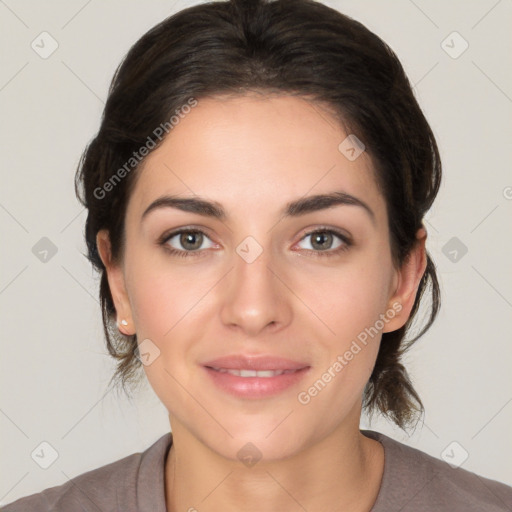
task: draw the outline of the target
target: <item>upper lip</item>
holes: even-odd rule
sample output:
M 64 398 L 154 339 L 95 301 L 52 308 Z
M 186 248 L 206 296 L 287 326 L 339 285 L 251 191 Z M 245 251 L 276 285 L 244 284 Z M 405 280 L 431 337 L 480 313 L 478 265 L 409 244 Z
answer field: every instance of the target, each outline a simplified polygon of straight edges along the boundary
M 270 370 L 296 370 L 308 367 L 308 364 L 291 360 L 290 359 L 273 356 L 251 355 L 235 354 L 214 359 L 202 364 L 205 366 L 213 368 L 232 369 L 238 370 L 247 369 L 259 371 Z

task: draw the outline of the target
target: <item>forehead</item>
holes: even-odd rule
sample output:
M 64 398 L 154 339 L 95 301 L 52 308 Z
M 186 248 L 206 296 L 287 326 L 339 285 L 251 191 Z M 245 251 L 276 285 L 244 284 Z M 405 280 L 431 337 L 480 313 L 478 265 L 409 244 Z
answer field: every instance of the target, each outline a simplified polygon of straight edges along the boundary
M 302 98 L 287 96 L 266 96 L 253 94 L 245 96 L 198 99 L 198 104 L 180 119 L 157 149 L 145 159 L 132 194 L 128 213 L 141 215 L 150 202 L 165 194 L 206 197 L 221 203 L 228 212 L 237 211 L 245 216 L 250 211 L 278 212 L 285 203 L 307 195 L 341 191 L 359 198 L 370 205 L 379 217 L 386 208 L 376 184 L 371 160 L 365 151 L 354 160 L 348 158 L 345 152 L 347 135 L 339 123 L 323 108 Z

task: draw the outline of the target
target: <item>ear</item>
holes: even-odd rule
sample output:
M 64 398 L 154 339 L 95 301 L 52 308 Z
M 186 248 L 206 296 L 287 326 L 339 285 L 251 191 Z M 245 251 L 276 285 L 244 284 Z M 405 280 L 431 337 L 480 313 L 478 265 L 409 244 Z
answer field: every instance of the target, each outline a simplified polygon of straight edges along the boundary
M 111 294 L 114 302 L 117 316 L 116 320 L 119 331 L 126 335 L 131 335 L 135 334 L 135 328 L 130 304 L 126 290 L 124 276 L 121 266 L 112 261 L 111 244 L 108 230 L 104 229 L 97 232 L 96 241 L 99 255 L 106 269 L 107 277 Z
M 382 332 L 391 332 L 401 328 L 408 320 L 414 304 L 419 284 L 422 277 L 425 271 L 427 263 L 425 246 L 427 235 L 426 230 L 422 227 L 416 232 L 416 243 L 405 260 L 400 269 L 396 270 L 394 291 L 388 302 L 388 308 L 394 310 L 397 314 L 386 325 Z

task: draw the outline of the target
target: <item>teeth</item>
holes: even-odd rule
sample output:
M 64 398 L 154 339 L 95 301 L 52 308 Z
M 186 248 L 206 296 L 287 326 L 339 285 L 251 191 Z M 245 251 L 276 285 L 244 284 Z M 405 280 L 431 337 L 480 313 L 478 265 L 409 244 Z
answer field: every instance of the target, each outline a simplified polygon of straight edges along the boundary
M 277 375 L 281 375 L 284 371 L 278 371 L 268 370 L 264 371 L 246 370 L 228 370 L 228 373 L 242 377 L 272 377 Z
M 215 368 L 213 369 L 222 373 L 229 373 L 229 374 L 241 377 L 261 377 L 265 378 L 277 376 L 286 373 L 290 373 L 296 370 L 268 370 L 260 371 L 245 369 L 238 370 L 234 369 Z

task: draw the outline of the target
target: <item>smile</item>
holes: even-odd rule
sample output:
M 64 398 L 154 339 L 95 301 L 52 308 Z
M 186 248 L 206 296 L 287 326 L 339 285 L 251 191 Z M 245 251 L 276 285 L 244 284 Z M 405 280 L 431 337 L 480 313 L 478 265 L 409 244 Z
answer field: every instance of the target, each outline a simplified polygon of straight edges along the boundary
M 311 369 L 309 366 L 295 369 L 290 368 L 282 369 L 270 369 L 266 368 L 257 370 L 248 368 L 224 368 L 220 366 L 215 366 L 205 365 L 202 370 L 206 372 L 207 377 L 217 390 L 240 399 L 260 399 L 269 398 L 280 394 L 298 387 L 302 383 L 305 376 Z
M 212 369 L 218 372 L 222 373 L 226 373 L 240 377 L 247 378 L 268 378 L 278 376 L 287 373 L 293 373 L 298 370 L 260 370 L 260 371 L 248 369 L 235 369 L 217 368 L 213 367 Z

